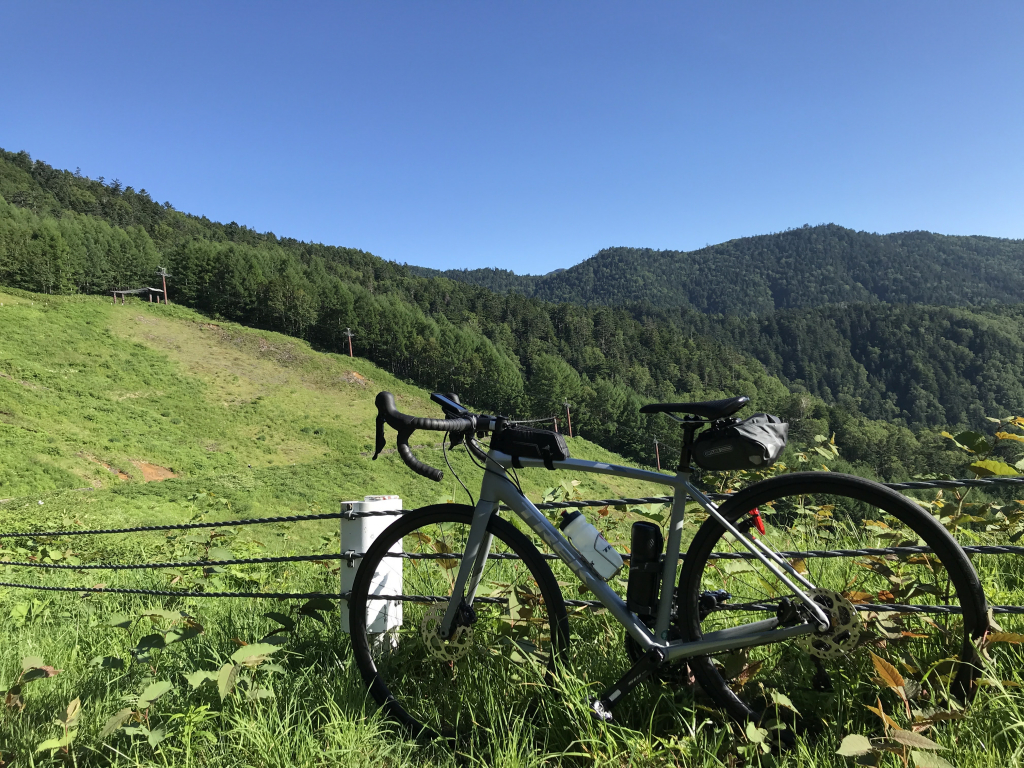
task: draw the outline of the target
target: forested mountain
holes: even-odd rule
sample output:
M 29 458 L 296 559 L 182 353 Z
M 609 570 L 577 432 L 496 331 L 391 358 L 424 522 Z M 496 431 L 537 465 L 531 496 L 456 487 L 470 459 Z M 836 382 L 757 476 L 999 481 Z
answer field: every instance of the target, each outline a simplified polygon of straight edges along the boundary
M 709 317 L 701 331 L 758 359 L 794 391 L 807 391 L 845 409 L 877 419 L 902 421 L 916 428 L 966 424 L 979 428 L 985 426 L 986 416 L 1024 413 L 1024 306 L 995 306 L 974 310 L 916 305 L 851 304 L 798 310 L 785 310 L 757 318 Z M 687 312 L 679 322 L 692 323 L 693 315 Z
M 834 335 L 814 321 L 759 319 L 755 322 L 710 317 L 689 306 L 661 309 L 554 303 L 441 278 L 418 277 L 410 269 L 362 251 L 303 242 L 179 212 L 168 203 L 158 204 L 143 190 L 55 169 L 26 155 L 0 151 L 0 284 L 46 293 L 101 292 L 156 283 L 156 266 L 168 267 L 171 300 L 223 318 L 308 339 L 323 350 L 344 351 L 346 327 L 354 330 L 356 353 L 423 387 L 459 392 L 472 405 L 513 415 L 541 417 L 560 412 L 565 399 L 572 403 L 574 426 L 589 438 L 634 459 L 651 461 L 653 435 L 671 441 L 677 432 L 663 417 L 637 414 L 642 402 L 711 398 L 740 393 L 752 396 L 756 408 L 789 417 L 797 441 L 834 431 L 847 456 L 862 471 L 892 478 L 923 471 L 948 471 L 954 459 L 935 433 L 912 434 L 906 426 L 940 424 L 939 411 L 908 383 L 903 390 L 890 390 L 900 373 L 899 346 L 890 347 L 872 368 L 870 337 L 897 343 L 883 326 L 900 320 L 866 313 L 867 348 L 852 348 L 841 330 L 863 321 L 837 316 Z M 1020 396 L 1008 381 L 1024 379 L 1024 369 L 1011 344 L 998 359 L 1004 367 L 998 387 L 957 380 L 965 348 L 977 358 L 974 378 L 989 376 L 990 347 L 1001 345 L 965 313 L 955 323 L 958 334 L 973 333 L 984 347 L 939 345 L 951 358 L 931 360 L 925 336 L 916 348 L 922 370 L 929 365 L 948 373 L 916 382 L 936 400 L 955 390 L 962 400 L 945 411 L 949 424 L 1015 408 Z M 788 357 L 782 335 L 789 328 L 809 345 L 805 357 Z M 993 253 L 1012 246 L 992 239 Z M 919 325 L 943 317 L 928 315 L 913 320 Z M 8 371 L 0 345 L 0 371 Z M 890 421 L 870 421 L 865 412 Z M 948 284 L 932 273 L 925 279 Z M 976 304 L 987 298 L 977 289 Z M 793 237 L 811 237 L 801 229 Z
M 472 405 L 519 416 L 547 416 L 561 411 L 564 399 L 572 402 L 574 423 L 585 435 L 625 454 L 649 461 L 652 431 L 666 438 L 674 432 L 658 418 L 640 417 L 639 404 L 654 399 L 715 397 L 743 390 L 763 408 L 787 412 L 794 397 L 754 359 L 725 350 L 715 339 L 680 334 L 668 320 L 639 321 L 626 310 L 555 305 L 440 279 L 417 278 L 404 267 L 357 250 L 306 243 L 182 213 L 168 203 L 158 204 L 143 190 L 55 169 L 22 153 L 0 152 L 0 283 L 43 293 L 100 292 L 155 283 L 157 265 L 168 268 L 171 300 L 232 320 L 301 337 L 327 350 L 345 350 L 345 329 L 353 328 L 357 353 L 424 387 L 458 392 Z M 808 422 L 807 429 L 825 428 Z
M 542 276 L 520 276 L 502 269 L 452 270 L 440 273 L 420 269 L 419 274 L 436 274 L 503 292 L 516 292 L 548 301 L 615 305 L 638 302 L 656 308 L 688 306 L 705 313 L 761 315 L 780 309 L 814 307 L 851 302 L 977 306 L 993 303 L 1015 303 L 1024 299 L 1024 241 L 975 236 L 945 236 L 922 231 L 882 235 L 860 232 L 831 224 L 733 240 L 690 252 L 628 248 L 608 248 L 569 269 Z

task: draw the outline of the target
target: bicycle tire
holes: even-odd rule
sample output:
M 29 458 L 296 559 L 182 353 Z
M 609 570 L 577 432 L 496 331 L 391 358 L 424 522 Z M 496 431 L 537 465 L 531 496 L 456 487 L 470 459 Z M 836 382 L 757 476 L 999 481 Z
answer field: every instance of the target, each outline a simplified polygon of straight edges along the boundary
M 458 736 L 479 724 L 490 725 L 487 707 L 477 701 L 486 690 L 499 692 L 503 714 L 527 709 L 536 698 L 536 683 L 549 683 L 555 666 L 564 658 L 569 642 L 567 611 L 559 586 L 540 553 L 524 534 L 496 514 L 491 517 L 487 530 L 493 537 L 491 555 L 516 555 L 519 559 L 492 557 L 487 562 L 474 608 L 476 615 L 471 641 L 464 649 L 462 637 L 446 643 L 430 633 L 428 612 L 435 606 L 448 603 L 402 602 L 401 624 L 382 633 L 370 634 L 367 625 L 367 605 L 380 602 L 380 586 L 371 601 L 375 574 L 398 541 L 404 546 L 401 592 L 388 588 L 386 594 L 448 596 L 474 514 L 471 506 L 447 504 L 425 507 L 402 516 L 378 537 L 363 556 L 350 595 L 350 629 L 355 660 L 370 693 L 386 714 L 406 727 L 415 736 L 429 738 Z M 437 554 L 459 553 L 458 558 L 436 558 Z
M 755 522 L 749 511 L 759 510 L 768 523 L 767 539 L 777 551 L 826 550 L 924 544 L 933 554 L 849 558 L 803 558 L 807 579 L 863 605 L 948 603 L 963 612 L 959 615 L 914 613 L 854 610 L 857 622 L 882 635 L 873 651 L 923 683 L 919 697 L 970 699 L 979 670 L 974 644 L 988 627 L 985 594 L 969 558 L 940 522 L 910 499 L 869 480 L 836 473 L 812 472 L 776 476 L 742 490 L 719 507 L 723 517 L 749 530 Z M 727 654 L 689 659 L 690 669 L 705 692 L 736 721 L 766 722 L 773 716 L 803 731 L 815 728 L 811 713 L 840 723 L 872 717 L 861 704 L 874 705 L 881 689 L 875 682 L 865 687 L 857 681 L 879 674 L 863 643 L 845 650 L 837 657 L 843 666 L 815 657 L 796 640 L 748 650 L 739 660 Z M 752 596 L 779 605 L 778 596 L 770 594 L 774 577 L 763 583 L 767 569 L 757 560 L 716 558 L 712 555 L 747 551 L 712 518 L 708 518 L 697 532 L 685 557 L 679 580 L 678 621 L 684 638 L 692 641 L 717 628 L 772 617 L 772 613 L 727 609 L 728 604 L 745 605 Z M 732 595 L 720 608 L 709 610 L 709 589 L 723 582 Z M 770 695 L 773 690 L 786 695 L 798 716 Z M 850 531 L 866 531 L 858 546 L 849 547 Z M 748 678 L 743 677 L 759 660 L 760 664 Z M 932 574 L 935 585 L 920 579 Z

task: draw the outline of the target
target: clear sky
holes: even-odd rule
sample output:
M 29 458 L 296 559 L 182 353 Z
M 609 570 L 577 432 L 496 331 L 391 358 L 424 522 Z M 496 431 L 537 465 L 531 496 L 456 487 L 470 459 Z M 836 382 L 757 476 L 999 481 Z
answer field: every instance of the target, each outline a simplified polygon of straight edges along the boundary
M 0 7 L 0 146 L 96 177 L 119 178 L 182 210 L 302 239 L 361 248 L 389 259 L 440 268 L 494 266 L 535 274 L 569 266 L 610 245 L 689 249 L 724 240 L 826 221 L 877 232 L 923 229 L 945 233 L 1024 237 L 1024 2 L 685 2 L 55 3 L 6 1 Z

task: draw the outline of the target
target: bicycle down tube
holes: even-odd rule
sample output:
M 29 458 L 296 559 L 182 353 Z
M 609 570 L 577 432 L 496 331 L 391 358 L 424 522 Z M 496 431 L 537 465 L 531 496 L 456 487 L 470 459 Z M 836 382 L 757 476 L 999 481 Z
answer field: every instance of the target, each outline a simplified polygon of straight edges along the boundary
M 512 463 L 511 457 L 497 452 L 490 452 L 467 543 L 447 608 L 439 630 L 440 637 L 447 637 L 463 603 L 471 606 L 490 548 L 490 537 L 486 534 L 487 521 L 502 502 L 511 508 L 529 527 L 584 584 L 645 652 L 655 649 L 664 650 L 667 660 L 706 655 L 734 649 L 771 643 L 829 628 L 827 614 L 786 574 L 791 574 L 808 589 L 814 589 L 791 565 L 761 542 L 751 540 L 719 513 L 716 505 L 691 483 L 688 471 L 673 476 L 630 467 L 570 458 L 553 464 L 556 468 L 624 477 L 671 486 L 675 491 L 662 574 L 662 588 L 653 632 L 627 608 L 625 601 L 605 581 L 600 578 L 537 507 L 525 497 L 507 477 L 504 467 Z M 686 643 L 668 640 L 686 499 L 691 497 L 740 542 L 803 603 L 817 624 L 807 622 L 780 629 L 777 617 L 706 634 L 700 641 Z M 519 458 L 521 468 L 545 467 L 541 459 Z

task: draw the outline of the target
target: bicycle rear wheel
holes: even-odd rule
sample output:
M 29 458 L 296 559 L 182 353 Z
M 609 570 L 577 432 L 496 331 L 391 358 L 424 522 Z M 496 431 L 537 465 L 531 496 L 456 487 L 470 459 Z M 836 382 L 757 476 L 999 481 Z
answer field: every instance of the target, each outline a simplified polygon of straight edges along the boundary
M 439 638 L 436 629 L 447 605 L 469 533 L 474 508 L 451 504 L 426 507 L 403 516 L 384 531 L 362 558 L 349 601 L 351 634 L 356 662 L 373 697 L 390 716 L 407 726 L 415 735 L 451 737 L 479 725 L 490 727 L 492 712 L 514 713 L 526 710 L 568 646 L 568 619 L 560 589 L 545 560 L 524 534 L 495 514 L 487 526 L 493 541 L 474 604 L 475 618 L 446 641 Z M 384 632 L 378 618 L 391 595 L 427 597 L 402 601 L 400 623 Z M 403 570 L 400 584 L 375 580 L 374 573 L 388 570 L 388 560 L 399 557 Z
M 880 690 L 872 651 L 913 681 L 904 688 L 918 709 L 949 697 L 969 699 L 978 670 L 973 643 L 987 628 L 986 602 L 982 586 L 966 554 L 937 520 L 911 500 L 876 483 L 852 476 L 825 472 L 784 474 L 742 490 L 719 508 L 728 520 L 754 535 L 756 509 L 767 528 L 762 540 L 789 560 L 818 589 L 814 599 L 828 609 L 839 627 L 832 632 L 688 661 L 695 677 L 716 704 L 738 721 L 776 719 L 804 729 L 813 728 L 816 720 L 845 723 L 872 717 L 861 704 L 875 705 Z M 679 625 L 686 640 L 696 640 L 710 632 L 762 620 L 786 611 L 783 600 L 791 592 L 711 517 L 698 530 L 684 560 L 678 593 Z M 811 551 L 862 550 L 854 557 L 812 557 Z M 880 552 L 871 550 L 912 547 L 927 546 L 932 552 L 910 551 Z

